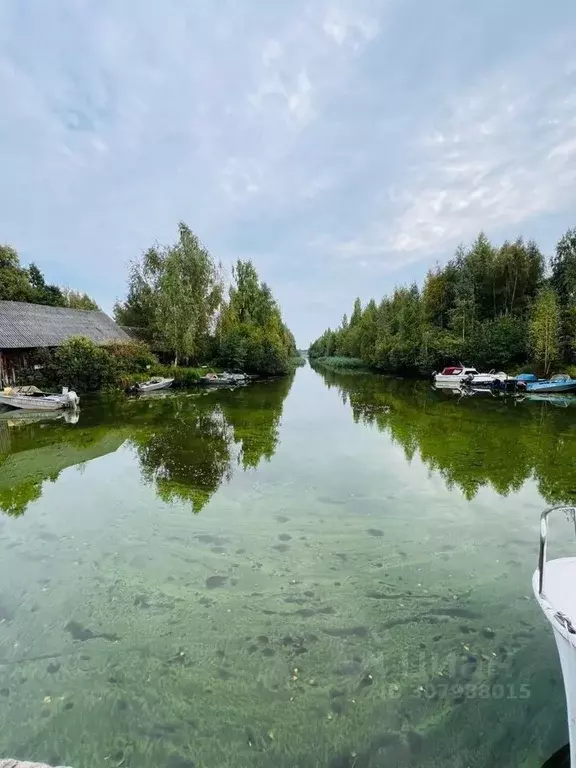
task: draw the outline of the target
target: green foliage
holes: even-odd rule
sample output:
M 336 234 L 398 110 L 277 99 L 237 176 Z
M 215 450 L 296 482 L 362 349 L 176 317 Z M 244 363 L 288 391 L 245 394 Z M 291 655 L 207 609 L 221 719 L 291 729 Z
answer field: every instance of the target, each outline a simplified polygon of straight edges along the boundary
M 219 361 L 223 366 L 266 375 L 285 374 L 290 368 L 290 359 L 297 355 L 294 337 L 283 322 L 279 307 L 266 283 L 260 281 L 253 264 L 249 261 L 238 260 L 233 273 L 234 281 L 230 289 L 228 302 L 223 305 L 216 329 L 216 338 L 218 343 L 217 356 Z
M 85 338 L 78 337 L 67 340 L 55 353 L 55 375 L 61 385 L 69 386 L 79 392 L 94 391 L 114 387 L 119 373 L 119 366 L 115 357 L 104 348 Z
M 209 252 L 202 246 L 197 237 L 184 223 L 179 222 L 179 240 L 172 246 L 155 246 L 147 250 L 140 260 L 132 265 L 129 282 L 128 298 L 124 304 L 116 304 L 115 315 L 119 323 L 140 329 L 143 337 L 152 341 L 161 349 L 171 353 L 176 364 L 179 360 L 199 360 L 205 357 L 214 317 L 222 299 L 222 283 L 220 266 L 216 265 Z
M 459 247 L 446 265 L 429 271 L 420 291 L 416 285 L 397 288 L 377 305 L 372 299 L 363 309 L 359 299 L 355 300 L 349 322 L 345 314 L 337 330 L 327 329 L 309 348 L 310 359 L 340 356 L 359 359 L 369 366 L 388 372 L 425 373 L 453 362 L 469 362 L 487 369 L 522 366 L 533 360 L 548 370 L 553 361 L 576 362 L 576 229 L 567 232 L 559 242 L 551 266 L 550 292 L 542 293 L 547 284 L 544 274 L 544 258 L 534 242 L 520 239 L 494 246 L 482 232 L 469 248 Z M 555 312 L 550 297 L 554 297 L 558 305 L 558 318 Z
M 152 367 L 157 366 L 157 359 L 151 352 L 147 344 L 141 341 L 132 340 L 125 342 L 116 342 L 107 344 L 105 348 L 107 352 L 115 358 L 119 370 L 128 373 L 146 372 Z
M 156 365 L 151 369 L 151 375 L 156 376 L 162 376 L 166 378 L 174 378 L 174 386 L 186 388 L 196 385 L 201 377 L 212 370 L 211 368 L 180 367 Z
M 62 292 L 66 306 L 72 309 L 87 310 L 98 311 L 100 308 L 95 301 L 84 292 L 80 292 L 69 288 L 63 288 Z
M 290 359 L 298 355 L 294 338 L 282 319 L 280 310 L 268 285 L 260 280 L 252 262 L 238 260 L 233 271 L 234 282 L 230 288 L 228 301 L 223 301 L 223 285 L 220 265 L 216 263 L 194 234 L 184 223 L 180 223 L 178 243 L 170 247 L 154 246 L 131 266 L 127 299 L 115 305 L 114 312 L 117 323 L 132 328 L 165 358 L 171 357 L 175 361 L 196 362 L 214 360 L 231 369 L 268 375 L 285 374 L 291 367 Z
M 43 388 L 59 389 L 65 385 L 81 393 L 120 388 L 124 388 L 129 384 L 148 379 L 158 366 L 157 361 L 145 343 L 136 341 L 119 342 L 104 346 L 100 346 L 83 337 L 76 337 L 68 340 L 56 350 L 38 350 L 32 360 L 33 368 L 22 373 L 22 380 Z
M 362 359 L 342 356 L 327 356 L 325 357 L 317 357 L 313 358 L 314 364 L 333 370 L 349 370 L 356 369 L 367 370 L 367 365 Z
M 46 305 L 86 309 L 98 309 L 96 303 L 85 294 L 47 284 L 43 274 L 34 262 L 27 269 L 21 266 L 18 254 L 15 249 L 7 245 L 0 245 L 0 300 L 29 302 Z
M 534 360 L 540 364 L 545 374 L 549 373 L 552 364 L 558 359 L 559 351 L 560 316 L 557 297 L 552 287 L 546 287 L 541 292 L 535 304 L 530 325 L 531 342 Z

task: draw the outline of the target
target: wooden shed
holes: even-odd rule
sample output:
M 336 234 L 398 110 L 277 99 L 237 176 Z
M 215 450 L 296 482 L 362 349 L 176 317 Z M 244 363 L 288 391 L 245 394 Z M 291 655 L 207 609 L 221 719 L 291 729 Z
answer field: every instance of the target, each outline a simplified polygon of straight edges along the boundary
M 16 381 L 17 370 L 28 367 L 28 359 L 34 350 L 56 348 L 72 337 L 81 336 L 101 345 L 121 341 L 130 341 L 130 337 L 110 318 L 104 312 L 72 309 L 20 302 L 0 301 L 0 385 L 5 386 Z

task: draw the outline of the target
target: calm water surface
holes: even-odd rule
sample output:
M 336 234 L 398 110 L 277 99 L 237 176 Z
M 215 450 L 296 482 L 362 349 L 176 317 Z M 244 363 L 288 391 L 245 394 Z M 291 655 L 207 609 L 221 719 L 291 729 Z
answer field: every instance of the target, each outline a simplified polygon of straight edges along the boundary
M 243 389 L 84 404 L 78 423 L 0 419 L 0 754 L 86 768 L 117 766 L 175 768 L 242 766 L 369 768 L 378 766 L 538 768 L 567 740 L 561 677 L 551 634 L 531 596 L 530 580 L 536 557 L 539 513 L 548 503 L 576 501 L 576 408 L 489 398 L 459 400 L 420 383 L 389 380 L 377 376 L 321 373 L 307 367 L 288 380 Z M 555 552 L 569 551 L 567 532 L 558 524 Z

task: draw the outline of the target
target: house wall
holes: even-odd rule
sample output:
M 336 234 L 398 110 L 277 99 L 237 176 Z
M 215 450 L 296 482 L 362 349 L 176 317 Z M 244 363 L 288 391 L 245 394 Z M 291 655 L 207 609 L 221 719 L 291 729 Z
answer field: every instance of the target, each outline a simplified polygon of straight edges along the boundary
M 0 350 L 0 386 L 1 388 L 19 383 L 18 378 L 19 371 L 25 368 L 28 368 L 30 364 L 29 359 L 33 350 Z

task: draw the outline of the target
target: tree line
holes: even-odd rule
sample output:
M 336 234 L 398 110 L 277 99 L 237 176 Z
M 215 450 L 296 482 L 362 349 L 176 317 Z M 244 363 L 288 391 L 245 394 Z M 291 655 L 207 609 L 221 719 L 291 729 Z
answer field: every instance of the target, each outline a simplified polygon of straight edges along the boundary
M 56 285 L 47 283 L 42 271 L 33 262 L 26 268 L 21 265 L 19 255 L 15 249 L 7 245 L 0 245 L 0 300 L 32 303 L 60 307 L 89 310 L 99 310 L 97 303 L 85 293 Z
M 298 356 L 294 337 L 283 320 L 280 308 L 268 285 L 261 281 L 251 261 L 238 260 L 233 268 L 231 285 L 226 293 L 223 269 L 184 222 L 178 224 L 178 240 L 170 246 L 154 245 L 131 263 L 126 299 L 115 304 L 114 315 L 118 324 L 133 330 L 135 336 L 147 343 L 160 357 L 177 365 L 192 365 L 208 362 L 249 372 L 273 375 L 287 373 Z M 18 301 L 73 308 L 97 310 L 99 306 L 86 294 L 49 284 L 35 264 L 25 267 L 21 266 L 17 252 L 9 246 L 0 246 L 0 300 Z M 101 375 L 93 377 L 94 381 L 102 379 Z
M 421 289 L 415 284 L 398 287 L 378 303 L 373 298 L 364 307 L 357 298 L 349 319 L 345 314 L 338 328 L 328 329 L 309 347 L 310 358 L 340 356 L 361 361 L 371 367 L 390 372 L 428 373 L 433 369 L 461 361 L 485 368 L 519 367 L 530 363 L 547 375 L 556 364 L 576 364 L 576 228 L 567 231 L 557 243 L 554 255 L 548 262 L 534 241 L 519 239 L 495 247 L 482 232 L 469 247 L 460 246 L 445 266 L 429 270 Z
M 297 355 L 294 337 L 282 319 L 281 310 L 268 285 L 261 281 L 251 261 L 238 260 L 233 270 L 232 281 L 226 297 L 222 265 L 217 262 L 185 223 L 178 224 L 178 240 L 171 246 L 153 246 L 131 265 L 126 299 L 114 307 L 115 320 L 121 325 L 131 328 L 152 346 L 153 350 L 170 357 L 175 364 L 215 361 L 226 367 L 267 374 L 285 373 L 290 368 L 290 360 Z

